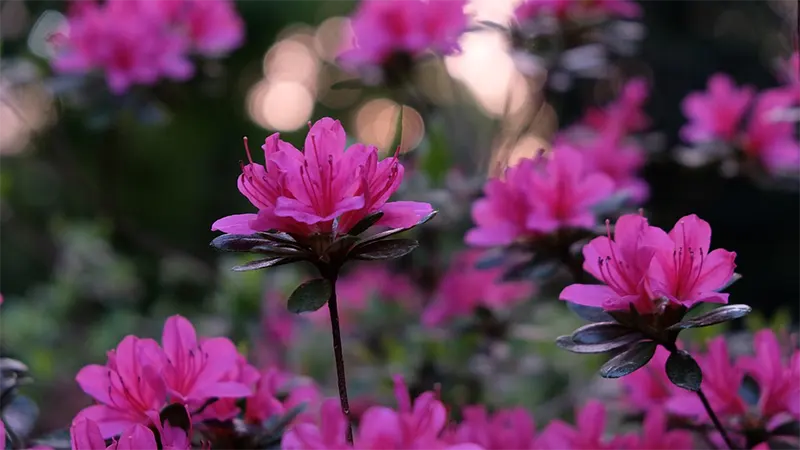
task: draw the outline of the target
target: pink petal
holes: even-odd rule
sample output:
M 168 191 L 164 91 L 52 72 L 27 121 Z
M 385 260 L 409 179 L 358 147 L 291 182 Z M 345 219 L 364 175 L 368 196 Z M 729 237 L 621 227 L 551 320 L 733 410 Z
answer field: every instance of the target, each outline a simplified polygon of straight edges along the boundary
M 700 292 L 715 291 L 723 287 L 730 281 L 734 274 L 736 253 L 721 249 L 716 249 L 704 257 L 703 265 L 703 269 L 695 289 Z
M 257 231 L 250 227 L 250 222 L 256 219 L 258 215 L 250 213 L 252 214 L 242 214 L 227 216 L 216 221 L 212 224 L 211 231 L 221 231 L 230 234 L 252 234 Z
M 701 249 L 706 252 L 710 250 L 711 230 L 710 224 L 694 214 L 680 218 L 669 234 L 674 243 L 676 248 L 684 247 L 684 252 L 690 248 L 695 249 Z
M 605 426 L 606 416 L 605 408 L 602 403 L 596 400 L 591 400 L 584 406 L 578 414 L 577 421 L 577 427 L 580 433 L 587 439 L 591 441 L 599 441 L 603 434 Z
M 148 428 L 140 424 L 138 424 L 133 426 L 133 428 L 127 430 L 121 435 L 115 448 L 117 450 L 158 450 L 153 432 Z
M 73 450 L 102 450 L 106 448 L 105 442 L 101 434 L 98 426 L 93 420 L 83 419 L 74 423 L 70 428 L 70 437 Z M 5 433 L 0 434 L 5 441 Z
M 597 307 L 603 307 L 609 299 L 613 299 L 619 297 L 610 287 L 603 285 L 573 284 L 564 288 L 559 295 L 559 299 L 572 302 L 581 305 Z
M 123 411 L 117 410 L 104 405 L 93 405 L 81 410 L 73 421 L 75 423 L 82 420 L 93 420 L 97 425 L 103 438 L 107 439 L 118 435 L 131 426 L 139 423 L 139 419 L 132 416 Z
M 216 382 L 211 384 L 206 385 L 192 393 L 192 398 L 205 399 L 213 397 L 226 398 L 234 398 L 247 397 L 252 395 L 252 389 L 242 383 L 234 382 Z
M 403 439 L 401 432 L 401 424 L 398 416 L 396 412 L 389 408 L 377 406 L 368 409 L 363 415 L 359 427 L 356 443 L 360 448 L 370 449 L 387 448 L 397 448 L 402 445 Z
M 82 368 L 76 376 L 76 381 L 84 392 L 99 402 L 104 403 L 110 403 L 109 390 L 109 368 L 105 366 L 95 365 L 89 365 Z
M 205 365 L 197 376 L 197 386 L 209 383 L 214 383 L 222 379 L 227 373 L 236 368 L 238 353 L 234 344 L 228 338 L 220 337 L 214 338 L 204 339 L 200 347 L 207 356 L 207 361 Z
M 168 318 L 164 326 L 162 336 L 162 345 L 165 353 L 172 362 L 174 366 L 183 366 L 182 362 L 189 358 L 189 351 L 195 349 L 198 344 L 195 330 L 191 323 L 185 318 L 179 315 L 175 315 Z
M 395 228 L 405 228 L 413 226 L 426 216 L 432 212 L 433 208 L 430 204 L 422 202 L 406 201 L 398 201 L 386 203 L 380 208 L 384 215 L 377 224 Z

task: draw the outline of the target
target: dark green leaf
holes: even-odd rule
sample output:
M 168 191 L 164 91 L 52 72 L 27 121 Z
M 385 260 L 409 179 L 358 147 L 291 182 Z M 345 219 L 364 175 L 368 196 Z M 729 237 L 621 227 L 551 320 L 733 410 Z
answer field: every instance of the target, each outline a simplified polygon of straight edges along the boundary
M 221 251 L 234 252 L 244 252 L 257 253 L 277 256 L 294 255 L 299 255 L 304 253 L 303 249 L 299 248 L 296 243 L 289 242 L 285 243 L 279 243 L 271 239 L 265 238 L 263 234 L 244 235 L 230 234 L 227 234 L 216 237 L 211 243 L 212 246 Z
M 783 424 L 771 430 L 771 435 L 784 436 L 791 436 L 796 437 L 800 436 L 800 421 L 794 420 Z
M 560 336 L 556 341 L 556 345 L 560 348 L 575 353 L 604 353 L 624 347 L 628 346 L 645 338 L 641 333 L 631 333 L 603 343 L 597 344 L 579 344 L 573 341 L 572 336 Z
M 287 307 L 289 311 L 298 314 L 298 313 L 315 311 L 321 308 L 329 299 L 331 295 L 333 287 L 328 279 L 318 278 L 306 282 L 297 287 L 288 300 Z
M 390 149 L 396 149 L 402 145 L 403 129 L 404 124 L 403 119 L 405 108 L 403 104 L 399 105 L 399 113 L 395 125 L 395 129 L 393 141 L 391 144 Z
M 757 405 L 759 400 L 760 394 L 760 388 L 758 384 L 755 379 L 748 375 L 745 375 L 742 381 L 742 383 L 739 389 L 739 394 L 742 399 L 748 404 L 752 406 Z
M 384 231 L 371 236 L 366 237 L 362 240 L 360 245 L 365 245 L 370 242 L 373 242 L 387 238 L 391 236 L 411 229 L 426 223 L 434 217 L 439 211 L 434 210 L 422 219 L 416 224 L 410 227 L 404 228 L 396 228 Z
M 558 270 L 559 264 L 555 261 L 543 261 L 536 259 L 514 265 L 507 269 L 502 276 L 501 280 L 505 282 L 509 282 L 529 280 L 537 280 L 550 277 Z
M 297 242 L 290 234 L 283 232 L 275 230 L 271 230 L 267 232 L 259 232 L 255 234 L 259 236 L 279 244 L 283 244 L 288 245 L 297 244 Z
M 282 415 L 273 415 L 263 423 L 264 435 L 267 436 L 281 436 L 287 426 L 300 414 L 306 409 L 307 405 L 306 403 L 302 403 L 294 407 Z
M 508 256 L 503 248 L 498 251 L 490 251 L 481 256 L 475 265 L 475 268 L 479 270 L 486 270 L 496 268 L 504 265 L 508 257 Z
M 627 375 L 637 370 L 647 364 L 653 356 L 657 347 L 657 343 L 650 341 L 643 341 L 635 344 L 621 353 L 612 358 L 600 368 L 600 375 L 605 378 L 619 378 Z
M 33 429 L 39 414 L 39 409 L 35 403 L 27 397 L 20 395 L 16 395 L 4 409 L 2 415 L 5 423 L 19 439 L 25 440 Z
M 332 84 L 330 88 L 331 90 L 354 89 L 360 89 L 364 87 L 363 82 L 359 79 L 348 79 L 350 80 L 345 80 L 337 82 Z
M 363 260 L 386 260 L 399 258 L 408 254 L 418 247 L 419 243 L 415 240 L 411 239 L 393 239 L 391 240 L 382 240 L 365 244 L 360 244 L 354 248 L 351 254 L 353 258 Z
M 717 289 L 718 292 L 726 289 L 737 281 L 741 279 L 742 277 L 743 276 L 737 273 L 734 273 L 730 280 L 723 286 L 721 288 Z
M 586 325 L 573 332 L 572 339 L 576 344 L 584 344 L 588 345 L 605 343 L 626 335 L 638 332 L 634 329 L 621 325 L 615 322 L 603 322 Z
M 188 433 L 191 429 L 191 421 L 189 413 L 185 405 L 178 403 L 174 403 L 167 406 L 160 411 L 160 420 L 163 426 L 167 422 L 169 422 L 170 426 L 180 428 Z
M 689 353 L 683 350 L 679 350 L 671 353 L 666 362 L 666 372 L 668 377 L 673 384 L 684 389 L 696 392 L 700 389 L 702 381 L 702 373 L 699 366 Z
M 566 302 L 569 309 L 584 320 L 591 322 L 606 322 L 611 321 L 614 319 L 601 308 L 586 306 L 570 302 Z
M 747 305 L 739 304 L 734 305 L 728 305 L 722 306 L 704 314 L 684 320 L 669 327 L 668 330 L 676 330 L 710 326 L 740 318 L 751 312 L 752 308 Z
M 275 258 L 273 257 L 249 262 L 244 264 L 233 267 L 232 270 L 238 272 L 256 270 L 288 264 L 302 260 L 302 258 L 288 257 L 279 257 Z
M 380 211 L 378 211 L 366 216 L 362 219 L 351 228 L 348 232 L 349 235 L 357 236 L 366 231 L 375 224 L 383 217 L 384 213 Z

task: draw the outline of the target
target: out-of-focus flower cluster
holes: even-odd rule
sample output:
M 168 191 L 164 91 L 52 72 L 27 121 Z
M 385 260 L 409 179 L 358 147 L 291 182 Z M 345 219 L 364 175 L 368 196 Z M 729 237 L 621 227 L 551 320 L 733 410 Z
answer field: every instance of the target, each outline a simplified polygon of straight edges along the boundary
M 112 92 L 119 94 L 126 91 L 133 85 L 152 85 L 162 78 L 185 80 L 191 77 L 195 71 L 190 55 L 197 54 L 209 57 L 220 56 L 238 47 L 243 42 L 244 34 L 243 22 L 230 0 L 107 0 L 101 3 L 94 1 L 71 2 L 66 25 L 50 39 L 55 47 L 55 55 L 52 61 L 53 68 L 58 72 L 84 74 L 98 71 L 103 73 Z

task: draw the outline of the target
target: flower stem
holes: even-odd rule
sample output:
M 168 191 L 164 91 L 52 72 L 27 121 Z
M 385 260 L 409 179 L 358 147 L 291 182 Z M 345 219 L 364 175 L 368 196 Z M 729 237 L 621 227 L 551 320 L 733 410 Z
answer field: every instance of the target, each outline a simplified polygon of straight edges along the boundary
M 728 448 L 732 450 L 735 450 L 736 448 L 712 408 L 707 398 L 701 388 L 696 392 L 713 423 L 718 432 L 720 433 Z
M 337 276 L 327 277 L 331 284 L 331 293 L 328 302 L 328 306 L 330 314 L 334 354 L 336 367 L 339 394 L 342 411 L 346 419 L 347 425 L 346 439 L 349 444 L 353 443 L 352 425 L 350 415 L 350 409 L 347 392 L 344 362 L 343 357 L 336 291 L 336 282 Z

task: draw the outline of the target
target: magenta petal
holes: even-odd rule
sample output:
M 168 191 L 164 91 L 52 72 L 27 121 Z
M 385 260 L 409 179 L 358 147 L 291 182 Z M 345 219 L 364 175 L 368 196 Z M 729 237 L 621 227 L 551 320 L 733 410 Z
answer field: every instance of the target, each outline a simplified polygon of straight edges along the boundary
M 104 403 L 110 403 L 109 388 L 109 374 L 110 370 L 106 366 L 94 365 L 89 365 L 82 368 L 76 376 L 76 381 L 84 392 L 99 402 Z
M 83 419 L 73 423 L 70 429 L 70 437 L 73 450 L 100 450 L 105 449 L 106 445 L 98 426 L 94 421 L 87 419 Z M 2 438 L 5 439 L 4 433 Z
M 375 406 L 368 409 L 364 414 L 361 420 L 356 444 L 360 448 L 370 449 L 387 448 L 398 448 L 403 443 L 403 436 L 401 430 L 402 425 L 396 412 L 388 407 Z
M 212 224 L 211 231 L 221 231 L 230 234 L 252 234 L 257 232 L 250 227 L 250 222 L 257 218 L 257 214 L 242 214 L 227 216 L 216 221 Z
M 559 295 L 559 299 L 586 306 L 602 307 L 608 300 L 620 297 L 609 287 L 604 285 L 573 284 L 563 289 Z
M 185 318 L 179 315 L 175 315 L 168 318 L 164 326 L 162 336 L 162 343 L 165 353 L 175 366 L 183 367 L 182 362 L 189 358 L 189 352 L 197 347 L 197 338 L 195 330 L 191 323 Z
M 433 207 L 429 203 L 409 201 L 397 201 L 384 204 L 381 210 L 384 215 L 377 224 L 395 228 L 405 228 L 413 226 L 433 211 Z
M 252 395 L 252 389 L 242 383 L 234 382 L 216 382 L 204 386 L 192 393 L 192 398 L 205 399 L 213 397 L 226 398 L 234 398 L 247 397 Z
M 158 450 L 153 432 L 148 428 L 141 424 L 137 424 L 123 433 L 120 437 L 115 450 Z
M 107 439 L 118 435 L 131 426 L 139 422 L 138 420 L 125 412 L 108 407 L 104 405 L 94 405 L 83 409 L 78 414 L 73 422 L 77 422 L 84 419 L 94 421 L 97 425 L 103 438 Z
M 299 222 L 311 225 L 324 221 L 322 217 L 318 215 L 314 209 L 296 199 L 285 197 L 278 197 L 274 211 L 274 214 L 279 217 L 286 217 L 291 218 Z
M 694 288 L 701 292 L 720 290 L 723 287 L 730 281 L 734 274 L 736 253 L 721 249 L 716 249 L 707 255 L 703 262 L 703 268 L 698 283 Z
M 465 242 L 469 245 L 477 247 L 483 247 L 502 246 L 507 245 L 513 242 L 519 234 L 517 228 L 511 224 L 506 223 L 504 224 L 497 224 L 490 227 L 478 227 L 470 229 L 465 236 Z

